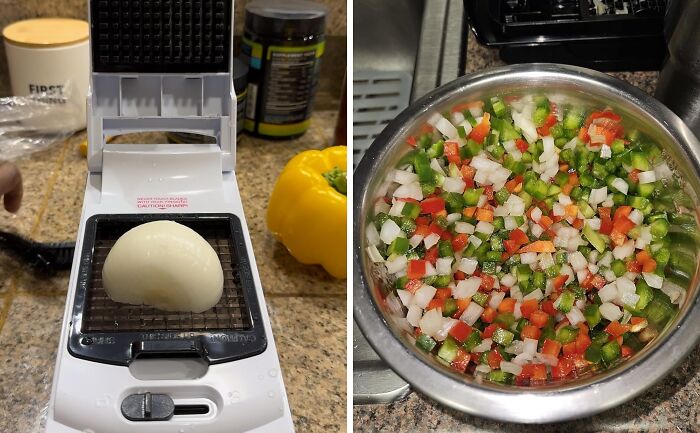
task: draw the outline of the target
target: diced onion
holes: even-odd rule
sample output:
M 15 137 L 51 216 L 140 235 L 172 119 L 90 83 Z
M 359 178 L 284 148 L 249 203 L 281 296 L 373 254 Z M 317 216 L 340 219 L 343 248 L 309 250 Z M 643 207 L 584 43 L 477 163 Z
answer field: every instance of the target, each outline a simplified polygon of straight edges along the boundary
M 412 303 L 413 295 L 412 293 L 406 290 L 404 290 L 400 289 L 396 291 L 399 298 L 404 306 L 409 307 L 410 307 Z
M 491 223 L 484 221 L 479 221 L 476 226 L 475 229 L 476 232 L 485 234 L 490 235 L 494 232 L 494 227 Z
M 628 192 L 629 186 L 627 182 L 620 178 L 615 178 L 612 182 L 612 186 L 618 191 L 621 193 L 626 195 Z
M 460 220 L 462 216 L 462 214 L 460 213 L 450 213 L 452 214 L 448 214 L 446 218 L 449 224 L 450 223 L 454 223 Z
M 607 144 L 603 144 L 601 148 L 600 155 L 601 158 L 604 159 L 610 159 L 612 155 L 611 148 Z
M 418 181 L 418 177 L 416 173 L 414 173 L 402 170 L 393 170 L 392 175 L 392 180 L 402 185 L 413 183 Z
M 643 222 L 644 216 L 642 212 L 637 209 L 633 209 L 628 216 L 628 220 L 629 219 L 637 225 L 641 224 Z
M 621 301 L 623 305 L 628 305 L 633 307 L 636 306 L 636 305 L 640 298 L 640 296 L 635 293 L 626 293 L 621 297 Z
M 446 177 L 443 183 L 442 189 L 447 192 L 458 193 L 463 193 L 466 187 L 466 183 L 461 179 L 450 177 Z
M 426 268 L 425 275 L 426 277 L 438 275 L 437 274 L 435 267 L 429 262 L 426 263 Z
M 394 258 L 395 259 L 390 261 L 384 262 L 388 272 L 393 274 L 402 271 L 406 269 L 407 265 L 407 256 L 401 255 Z
M 587 268 L 588 262 L 581 252 L 576 251 L 567 255 L 570 263 L 573 269 L 577 272 Z
M 533 252 L 529 252 L 527 253 L 521 253 L 520 255 L 520 259 L 522 264 L 532 264 L 537 262 L 537 253 Z
M 409 306 L 406 318 L 411 325 L 415 327 L 419 326 L 419 322 L 422 316 L 423 312 L 422 308 L 414 304 Z
M 516 284 L 517 280 L 517 279 L 514 275 L 510 274 L 506 274 L 500 281 L 501 285 L 503 285 L 507 287 L 511 287 Z
M 585 321 L 585 318 L 582 313 L 577 307 L 573 307 L 567 314 L 566 312 L 566 316 L 572 326 L 576 326 L 577 324 Z
M 388 214 L 391 216 L 401 216 L 401 213 L 406 203 L 405 201 L 396 201 L 392 206 Z
M 372 262 L 377 263 L 385 262 L 384 261 L 384 259 L 380 253 L 375 245 L 371 245 L 366 249 L 369 257 Z
M 409 239 L 409 243 L 413 249 L 414 248 L 415 248 L 423 241 L 424 237 L 423 235 L 417 234 L 415 235 L 414 235 Z
M 422 189 L 419 182 L 414 182 L 400 186 L 393 192 L 393 197 L 400 198 L 411 198 L 419 201 L 423 200 L 423 196 Z
M 478 265 L 478 261 L 476 259 L 472 258 L 465 257 L 460 260 L 458 267 L 458 269 L 466 274 L 471 275 L 474 273 Z
M 523 365 L 527 364 L 531 362 L 533 358 L 533 354 L 525 353 L 524 352 L 519 354 L 512 359 L 512 362 L 518 365 Z
M 671 178 L 673 175 L 673 173 L 667 164 L 667 163 L 664 162 L 654 168 L 654 172 L 658 180 L 663 180 Z
M 439 161 L 435 158 L 432 158 L 430 162 L 430 167 L 435 171 L 443 175 L 445 175 L 445 173 L 443 167 L 441 166 Z
M 644 279 L 649 286 L 655 288 L 662 288 L 663 284 L 663 277 L 660 276 L 652 273 L 643 272 L 645 273 L 642 273 Z
M 437 130 L 442 134 L 450 139 L 454 139 L 459 137 L 457 129 L 447 118 L 441 117 L 434 125 Z
M 422 332 L 426 334 L 434 337 L 441 328 L 443 324 L 441 310 L 435 307 L 434 309 L 427 311 L 423 316 L 419 322 L 420 327 Z
M 622 313 L 619 307 L 609 302 L 605 302 L 600 305 L 599 309 L 601 316 L 607 320 L 614 321 L 619 319 L 622 317 Z
M 366 228 L 365 232 L 367 240 L 370 245 L 377 245 L 379 244 L 381 240 L 380 235 L 376 227 L 373 223 L 369 223 Z
M 644 184 L 651 183 L 656 181 L 656 173 L 652 170 L 648 171 L 646 171 L 638 173 L 638 178 L 639 184 Z
M 475 229 L 475 228 L 472 224 L 465 222 L 459 221 L 455 223 L 454 228 L 455 232 L 459 233 L 472 234 L 474 233 Z
M 596 189 L 592 189 L 589 196 L 589 202 L 591 206 L 596 206 L 606 200 L 607 196 L 607 187 L 606 186 Z
M 483 241 L 479 238 L 477 236 L 471 235 L 468 239 L 470 244 L 472 244 L 477 248 L 481 245 Z
M 449 332 L 459 320 L 449 317 L 442 317 L 442 325 L 435 335 L 436 341 L 444 341 L 447 337 Z
M 403 233 L 398 225 L 391 219 L 387 219 L 384 223 L 381 228 L 380 235 L 380 239 L 386 244 L 391 244 L 396 238 L 401 236 Z
M 489 307 L 494 308 L 492 309 L 497 309 L 500 304 L 504 298 L 505 297 L 505 293 L 500 291 L 493 291 L 489 300 Z
M 617 287 L 614 282 L 608 284 L 604 286 L 598 291 L 598 295 L 602 302 L 608 302 L 613 300 L 617 297 L 618 293 Z
M 452 292 L 454 299 L 462 299 L 469 298 L 475 294 L 478 290 L 481 283 L 481 278 L 477 277 L 471 277 L 471 278 L 464 280 L 459 281 L 455 287 Z
M 425 248 L 428 249 L 432 248 L 432 247 L 438 243 L 440 239 L 439 235 L 435 233 L 432 233 L 427 236 L 424 239 Z
M 539 353 L 535 353 L 534 358 L 536 360 L 553 367 L 557 365 L 559 361 L 558 358 L 552 355 L 548 354 Z
M 438 258 L 436 262 L 436 270 L 438 275 L 448 275 L 452 274 L 452 270 L 451 265 L 452 265 L 453 257 L 444 257 L 442 258 Z
M 428 304 L 432 299 L 436 293 L 437 289 L 428 285 L 424 285 L 418 289 L 414 294 L 413 301 L 412 299 L 413 304 L 418 306 L 421 308 L 426 308 Z
M 523 342 L 519 340 L 514 340 L 513 342 L 504 349 L 506 353 L 513 354 L 517 355 L 523 352 Z
M 613 249 L 613 255 L 615 259 L 621 260 L 632 255 L 635 249 L 634 240 L 629 240 L 622 244 L 618 246 Z
M 529 338 L 526 338 L 522 341 L 524 342 L 523 349 L 523 353 L 528 353 L 526 354 L 534 355 L 537 351 L 538 344 L 538 340 Z
M 500 369 L 505 372 L 513 374 L 517 376 L 518 375 L 522 372 L 522 366 L 519 365 L 512 362 L 505 361 L 501 361 L 500 364 Z
M 475 302 L 470 302 L 466 309 L 460 317 L 460 319 L 466 323 L 471 326 L 477 321 L 485 309 Z M 490 342 L 489 347 L 490 349 Z

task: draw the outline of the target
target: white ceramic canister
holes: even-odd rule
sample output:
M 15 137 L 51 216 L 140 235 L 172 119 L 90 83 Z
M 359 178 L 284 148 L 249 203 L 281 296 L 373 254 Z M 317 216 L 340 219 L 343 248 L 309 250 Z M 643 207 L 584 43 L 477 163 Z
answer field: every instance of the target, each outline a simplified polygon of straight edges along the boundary
M 86 127 L 86 100 L 89 78 L 89 24 L 82 20 L 62 18 L 39 18 L 19 21 L 9 25 L 3 29 L 3 34 L 13 94 L 19 96 L 47 93 L 42 101 L 54 104 L 76 104 L 72 109 L 60 110 L 60 115 L 67 118 L 61 120 L 67 128 L 78 130 Z M 66 100 L 67 95 L 71 96 Z

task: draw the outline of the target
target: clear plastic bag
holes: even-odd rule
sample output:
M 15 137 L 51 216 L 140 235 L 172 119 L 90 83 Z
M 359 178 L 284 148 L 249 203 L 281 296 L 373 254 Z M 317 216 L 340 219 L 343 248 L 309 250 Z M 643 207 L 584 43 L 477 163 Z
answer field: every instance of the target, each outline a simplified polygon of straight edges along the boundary
M 82 111 L 76 98 L 72 97 L 71 85 L 69 81 L 58 91 L 52 91 L 24 96 L 17 96 L 0 98 L 0 161 L 12 161 L 30 154 L 47 148 L 52 144 L 65 139 L 81 128 L 79 121 Z

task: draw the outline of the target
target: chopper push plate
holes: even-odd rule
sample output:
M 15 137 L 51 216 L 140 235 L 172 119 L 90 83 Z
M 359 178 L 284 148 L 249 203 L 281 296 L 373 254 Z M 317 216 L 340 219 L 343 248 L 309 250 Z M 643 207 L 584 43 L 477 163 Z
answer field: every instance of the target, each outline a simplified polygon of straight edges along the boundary
M 76 357 L 116 365 L 128 365 L 137 357 L 201 357 L 211 365 L 257 355 L 266 349 L 267 343 L 249 260 L 239 219 L 234 214 L 120 214 L 116 215 L 96 215 L 88 219 L 86 223 L 68 345 L 69 352 Z M 118 238 L 128 230 L 138 225 L 156 220 L 171 220 L 192 228 L 214 248 L 220 260 L 224 273 L 224 285 L 222 297 L 214 307 L 201 313 L 163 311 L 148 306 L 117 303 L 108 298 L 102 284 L 102 269 L 106 256 Z

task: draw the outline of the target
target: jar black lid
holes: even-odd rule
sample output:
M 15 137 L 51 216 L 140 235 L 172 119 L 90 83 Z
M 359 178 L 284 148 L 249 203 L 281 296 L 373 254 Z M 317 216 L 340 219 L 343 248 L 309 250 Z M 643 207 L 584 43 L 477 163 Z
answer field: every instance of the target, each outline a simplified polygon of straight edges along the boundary
M 252 32 L 264 36 L 287 39 L 304 38 L 314 35 L 323 35 L 327 10 L 325 6 L 306 0 L 254 0 L 246 5 L 245 28 Z

